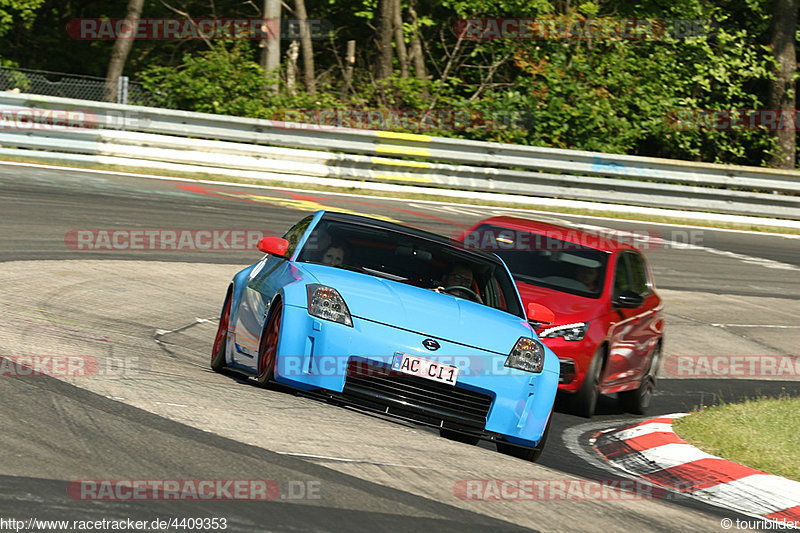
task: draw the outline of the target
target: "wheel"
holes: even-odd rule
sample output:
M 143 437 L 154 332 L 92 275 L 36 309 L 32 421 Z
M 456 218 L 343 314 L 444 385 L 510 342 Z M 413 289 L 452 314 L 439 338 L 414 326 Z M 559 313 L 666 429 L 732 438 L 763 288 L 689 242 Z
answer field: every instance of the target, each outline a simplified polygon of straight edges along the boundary
M 534 462 L 538 461 L 544 449 L 549 433 L 552 418 L 552 414 L 548 421 L 541 439 L 538 445 L 532 448 L 513 445 L 509 443 L 497 441 L 497 450 L 501 453 L 519 458 L 527 461 Z
M 590 364 L 589 368 L 582 384 L 573 399 L 574 412 L 580 416 L 591 418 L 594 413 L 599 395 L 603 358 L 603 348 L 601 347 L 595 354 Z
M 274 375 L 274 368 L 278 342 L 282 318 L 282 304 L 281 300 L 277 300 L 273 305 L 266 325 L 262 334 L 259 346 L 258 367 L 257 380 L 260 385 L 265 386 L 271 381 Z
M 227 337 L 230 319 L 231 305 L 231 295 L 228 293 L 220 319 L 212 350 L 210 366 L 213 371 L 222 372 L 226 366 L 225 354 L 227 342 Z
M 618 393 L 618 400 L 621 407 L 625 411 L 633 414 L 642 415 L 646 414 L 650 404 L 655 386 L 655 376 L 658 370 L 661 350 L 660 345 L 656 345 L 650 359 L 646 373 L 639 387 L 634 390 L 622 392 Z
M 654 384 L 651 377 L 647 375 L 638 388 L 634 390 L 622 392 L 618 393 L 618 401 L 623 410 L 632 414 L 643 415 L 647 414 L 654 388 Z
M 457 296 L 459 292 L 467 295 L 471 299 L 479 303 L 483 303 L 481 297 L 473 290 L 464 286 L 456 285 L 444 287 L 444 291 L 448 293 L 455 293 Z
M 477 445 L 480 439 L 479 437 L 451 430 L 440 428 L 440 437 L 455 441 L 471 445 Z

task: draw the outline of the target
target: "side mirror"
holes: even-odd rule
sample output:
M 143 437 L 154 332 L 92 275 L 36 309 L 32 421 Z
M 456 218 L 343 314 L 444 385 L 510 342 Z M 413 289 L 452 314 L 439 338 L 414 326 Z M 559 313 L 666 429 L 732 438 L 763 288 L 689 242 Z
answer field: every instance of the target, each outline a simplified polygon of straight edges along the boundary
M 530 302 L 527 307 L 527 318 L 529 322 L 535 322 L 541 324 L 551 324 L 555 322 L 555 316 L 552 310 L 545 306 L 534 302 Z
M 262 238 L 258 243 L 257 247 L 259 251 L 269 254 L 281 257 L 285 257 L 287 251 L 290 243 L 285 239 L 278 237 L 271 236 Z
M 633 309 L 642 306 L 644 302 L 644 297 L 630 290 L 624 290 L 613 301 L 614 305 L 621 308 L 626 308 Z

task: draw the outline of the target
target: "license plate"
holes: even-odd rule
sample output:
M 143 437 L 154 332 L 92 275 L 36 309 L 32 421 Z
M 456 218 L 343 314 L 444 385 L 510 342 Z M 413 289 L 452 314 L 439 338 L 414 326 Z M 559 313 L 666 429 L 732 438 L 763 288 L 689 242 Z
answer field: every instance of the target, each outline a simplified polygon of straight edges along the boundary
M 394 354 L 392 365 L 392 369 L 399 372 L 451 385 L 455 385 L 457 378 L 459 369 L 455 366 L 442 364 L 413 355 L 405 354 L 399 352 Z

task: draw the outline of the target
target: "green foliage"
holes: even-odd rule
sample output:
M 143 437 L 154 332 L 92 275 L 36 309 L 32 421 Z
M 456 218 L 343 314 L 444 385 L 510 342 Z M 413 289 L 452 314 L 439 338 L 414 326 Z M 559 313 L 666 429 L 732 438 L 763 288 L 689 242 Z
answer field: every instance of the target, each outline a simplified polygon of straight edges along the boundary
M 800 476 L 800 398 L 786 395 L 776 398 L 763 398 L 750 399 L 738 404 L 724 403 L 720 405 L 701 409 L 690 416 L 676 420 L 674 427 L 679 436 L 706 452 L 753 468 L 798 481 Z
M 260 50 L 255 42 L 135 41 L 125 73 L 144 82 L 161 106 L 231 115 L 270 118 L 287 109 L 399 110 L 467 113 L 471 118 L 467 124 L 418 127 L 393 123 L 392 129 L 473 139 L 715 162 L 764 165 L 775 143 L 771 132 L 741 129 L 722 131 L 674 121 L 678 111 L 708 110 L 765 109 L 774 65 L 768 45 L 773 0 L 635 0 L 580 0 L 573 2 L 546 0 L 402 0 L 406 45 L 413 38 L 409 6 L 415 7 L 428 79 L 411 78 L 400 78 L 397 61 L 394 76 L 377 82 L 374 77 L 378 0 L 306 1 L 310 18 L 326 19 L 335 29 L 333 37 L 314 41 L 317 93 L 314 99 L 302 90 L 302 75 L 298 72 L 298 86 L 290 95 L 285 82 L 286 64 L 272 86 L 265 82 L 258 62 Z M 112 41 L 78 42 L 51 30 L 77 17 L 123 17 L 127 0 L 88 0 L 78 3 L 59 0 L 0 0 L 0 54 L 27 68 L 64 70 L 68 64 L 73 72 L 104 76 Z M 703 22 L 704 34 L 693 36 L 660 35 L 652 40 L 594 39 L 504 40 L 459 40 L 452 27 L 460 18 L 554 18 L 574 22 L 605 17 L 662 20 L 668 30 L 682 20 Z M 236 0 L 180 0 L 170 3 L 193 17 L 259 17 L 261 3 Z M 349 90 L 343 86 L 344 49 L 350 39 L 356 40 L 356 64 Z M 177 17 L 161 2 L 146 2 L 143 17 Z M 284 61 L 289 40 L 281 40 Z
M 45 0 L 0 0 L 0 36 L 6 33 L 16 23 L 24 25 L 30 25 L 35 17 L 37 10 Z
M 176 68 L 168 66 L 154 66 L 139 73 L 143 85 L 152 92 L 158 104 L 164 107 L 193 110 L 202 112 L 259 118 L 268 118 L 269 86 L 265 83 L 263 69 L 249 58 L 249 50 L 245 41 L 235 41 L 232 45 L 217 43 L 209 50 L 195 54 L 183 55 L 183 63 Z

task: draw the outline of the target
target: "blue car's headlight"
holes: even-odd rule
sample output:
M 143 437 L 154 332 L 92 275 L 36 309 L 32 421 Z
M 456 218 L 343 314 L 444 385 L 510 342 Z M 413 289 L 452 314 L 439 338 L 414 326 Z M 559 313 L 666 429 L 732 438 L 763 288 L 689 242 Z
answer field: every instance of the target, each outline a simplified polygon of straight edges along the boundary
M 551 327 L 544 330 L 539 334 L 539 338 L 549 338 L 562 337 L 567 341 L 579 341 L 583 339 L 588 329 L 589 323 L 587 322 L 581 322 L 575 323 Z
M 545 350 L 542 344 L 530 338 L 520 337 L 506 360 L 505 366 L 525 371 L 536 373 L 540 373 L 543 369 Z
M 347 306 L 340 294 L 334 289 L 330 287 L 317 284 L 307 285 L 308 305 L 308 312 L 313 316 L 339 323 L 352 327 L 353 323 Z

